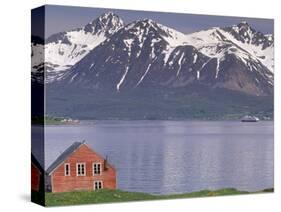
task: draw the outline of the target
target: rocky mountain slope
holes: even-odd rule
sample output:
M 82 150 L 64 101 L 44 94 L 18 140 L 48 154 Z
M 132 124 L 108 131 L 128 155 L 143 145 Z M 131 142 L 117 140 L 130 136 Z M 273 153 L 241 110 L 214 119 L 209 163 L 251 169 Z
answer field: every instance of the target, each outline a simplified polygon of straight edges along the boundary
M 272 38 L 255 31 L 246 23 L 241 23 L 236 26 L 221 28 L 215 28 L 186 35 L 148 19 L 132 22 L 125 26 L 112 35 L 109 39 L 102 43 L 81 60 L 71 67 L 68 72 L 58 79 L 56 83 L 60 83 L 83 87 L 89 87 L 97 89 L 110 89 L 120 91 L 145 86 L 184 87 L 193 84 L 201 84 L 208 85 L 213 88 L 218 87 L 242 92 L 253 95 L 271 95 L 273 91 L 273 45 Z

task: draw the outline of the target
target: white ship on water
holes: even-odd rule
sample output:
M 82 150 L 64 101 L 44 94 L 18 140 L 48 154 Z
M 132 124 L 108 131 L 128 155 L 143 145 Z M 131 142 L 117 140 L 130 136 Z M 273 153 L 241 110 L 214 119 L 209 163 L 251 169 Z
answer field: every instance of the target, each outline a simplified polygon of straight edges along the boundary
M 245 116 L 241 119 L 241 122 L 258 122 L 259 120 L 259 118 L 254 116 L 247 115 Z

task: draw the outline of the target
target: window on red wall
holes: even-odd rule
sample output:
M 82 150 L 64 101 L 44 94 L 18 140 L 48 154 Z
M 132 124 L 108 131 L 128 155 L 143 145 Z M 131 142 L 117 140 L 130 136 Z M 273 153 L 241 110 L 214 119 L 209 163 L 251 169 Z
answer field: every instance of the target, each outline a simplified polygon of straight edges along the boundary
M 64 170 L 65 176 L 70 176 L 70 164 L 68 163 L 66 163 L 64 167 L 65 169 Z
M 77 163 L 76 168 L 77 176 L 85 176 L 86 174 L 86 164 L 84 163 Z
M 101 181 L 94 181 L 94 190 L 98 190 L 103 188 L 103 182 Z
M 93 175 L 101 175 L 101 163 L 93 163 Z

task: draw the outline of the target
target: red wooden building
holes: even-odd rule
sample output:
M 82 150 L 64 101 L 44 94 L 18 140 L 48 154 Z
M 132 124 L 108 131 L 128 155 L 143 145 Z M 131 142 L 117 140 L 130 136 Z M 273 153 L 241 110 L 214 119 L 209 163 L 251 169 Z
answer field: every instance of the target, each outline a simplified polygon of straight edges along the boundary
M 38 161 L 32 153 L 31 156 L 31 190 L 39 192 L 39 191 L 43 191 L 44 187 L 44 170 Z
M 83 142 L 75 142 L 62 153 L 50 166 L 47 170 L 47 186 L 51 192 L 65 192 L 81 190 L 96 190 L 105 188 L 106 189 L 116 189 L 116 171 L 114 167 L 107 162 L 108 161 L 91 149 L 88 145 Z

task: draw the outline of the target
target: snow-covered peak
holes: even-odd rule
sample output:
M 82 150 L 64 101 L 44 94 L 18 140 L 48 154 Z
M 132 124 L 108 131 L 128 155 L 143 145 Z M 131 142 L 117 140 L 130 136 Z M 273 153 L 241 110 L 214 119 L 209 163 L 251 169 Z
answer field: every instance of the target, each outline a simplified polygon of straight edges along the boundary
M 236 25 L 240 28 L 250 28 L 250 26 L 248 22 L 247 21 L 243 21 L 238 24 Z
M 144 20 L 139 20 L 129 24 L 124 29 L 129 30 L 138 36 L 152 34 L 156 35 L 163 39 L 171 46 L 175 46 L 182 45 L 186 40 L 186 35 L 172 28 L 163 25 L 158 23 L 151 19 L 142 19 Z
M 246 43 L 251 44 L 256 46 L 260 46 L 264 49 L 272 45 L 273 44 L 273 40 L 268 38 L 267 36 L 251 27 L 248 23 L 244 21 L 236 25 L 229 27 L 221 28 L 225 31 L 229 33 L 242 43 Z
M 249 53 L 261 62 L 270 70 L 273 72 L 274 66 L 273 52 L 274 44 L 273 36 L 265 35 L 251 27 L 248 23 L 243 22 L 238 24 L 231 27 L 226 27 L 221 29 L 221 32 L 226 36 L 228 40 L 237 45 L 242 49 Z
M 71 44 L 72 42 L 76 43 L 75 38 L 78 36 L 72 36 L 70 35 L 78 34 L 79 36 L 82 34 L 90 36 L 93 35 L 97 35 L 110 36 L 124 26 L 124 22 L 123 21 L 120 17 L 110 12 L 109 13 L 105 13 L 100 16 L 84 26 L 85 27 L 78 28 L 63 32 L 61 32 L 54 34 L 47 38 L 46 43 L 46 44 L 51 43 L 60 43 Z
M 266 34 L 265 36 L 268 40 L 269 41 L 273 42 L 274 40 L 274 36 L 271 34 Z
M 141 19 L 143 20 L 138 20 L 131 23 L 125 26 L 125 30 L 132 30 L 137 31 L 135 30 L 143 31 L 145 30 L 147 32 L 152 29 L 156 29 L 157 27 L 157 23 L 154 21 L 150 19 Z
M 46 81 L 51 82 L 55 80 L 60 78 L 64 73 L 67 70 L 79 61 L 97 46 L 103 42 L 117 31 L 124 26 L 124 22 L 116 14 L 109 12 L 110 13 L 105 13 L 83 27 L 74 29 L 68 31 L 57 33 L 52 35 L 46 39 L 44 47 L 42 49 L 42 45 L 32 45 L 32 51 L 35 52 L 44 51 L 45 59 L 45 69 L 47 72 L 47 77 Z M 37 67 L 42 67 L 42 59 L 38 58 L 33 58 L 32 62 L 33 72 L 36 72 Z
M 89 23 L 83 28 L 85 32 L 94 33 L 105 33 L 106 35 L 110 35 L 112 34 L 124 26 L 124 23 L 122 19 L 117 15 L 111 12 L 109 12 L 103 14 L 96 19 Z
M 146 26 L 150 27 L 148 26 L 153 26 L 157 25 L 157 21 L 156 23 L 154 20 L 147 18 L 140 20 L 135 22 L 138 23 L 142 23 L 144 26 L 148 27 Z
M 243 21 L 239 23 L 231 26 L 229 27 L 225 27 L 225 29 L 231 29 L 231 28 L 236 32 L 238 33 L 242 31 L 245 31 L 249 33 L 251 32 L 253 33 L 256 31 L 252 28 L 251 28 L 250 24 L 248 22 L 244 21 Z
M 249 56 L 255 60 L 258 60 L 270 70 L 273 71 L 273 38 L 269 36 L 266 36 L 252 28 L 247 22 L 241 22 L 239 24 L 224 28 L 214 27 L 207 30 L 204 30 L 187 35 L 187 41 L 190 45 L 194 45 L 200 52 L 210 57 L 219 58 L 223 58 L 225 53 L 233 52 L 234 49 L 236 54 L 240 59 L 245 61 Z
M 119 19 L 118 15 L 110 11 L 105 13 L 104 13 L 97 18 L 100 20 L 107 19 L 118 18 Z

